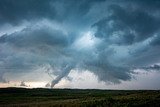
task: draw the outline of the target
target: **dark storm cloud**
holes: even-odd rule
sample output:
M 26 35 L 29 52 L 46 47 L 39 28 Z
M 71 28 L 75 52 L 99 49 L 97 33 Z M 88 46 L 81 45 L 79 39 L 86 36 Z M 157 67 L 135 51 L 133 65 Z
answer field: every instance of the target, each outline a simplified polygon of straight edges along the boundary
M 40 61 L 44 62 L 43 61 L 43 57 L 44 58 L 46 57 L 42 55 L 48 55 L 47 58 L 53 55 L 59 54 L 65 46 L 66 48 L 68 44 L 67 36 L 61 32 L 59 31 L 48 28 L 42 27 L 44 28 L 33 29 L 35 28 L 29 29 L 31 28 L 27 28 L 19 32 L 16 32 L 12 34 L 8 35 L 4 35 L 0 37 L 0 44 L 6 46 L 4 47 L 9 47 L 8 50 L 2 50 L 1 54 L 2 58 L 4 61 L 4 65 L 5 65 L 7 70 L 10 71 L 10 67 L 11 69 L 19 69 L 20 67 L 20 70 L 30 69 L 34 68 L 35 64 L 36 62 L 36 64 Z M 8 53 L 8 51 L 11 52 L 6 56 L 6 53 Z M 7 56 L 11 56 L 12 57 L 7 58 Z M 33 57 L 36 55 L 37 53 L 37 57 Z M 38 56 L 39 55 L 41 56 Z M 16 73 L 16 70 L 15 71 Z
M 149 0 L 134 0 L 135 3 L 140 5 L 141 7 L 142 5 L 142 9 L 144 6 L 144 9 L 152 10 L 155 11 L 159 11 L 156 9 L 160 9 L 160 1 L 158 0 L 153 0 L 155 1 Z M 130 0 L 130 1 L 131 1 L 132 0 Z
M 21 31 L 13 33 L 9 35 L 5 34 L 0 37 L 1 53 L 0 52 L 1 57 L 1 61 L 4 62 L 0 65 L 1 67 L 1 72 L 13 72 L 18 73 L 27 72 L 31 72 L 39 67 L 41 67 L 46 64 L 48 64 L 51 66 L 51 70 L 53 69 L 57 70 L 51 74 L 58 75 L 58 76 L 56 80 L 54 80 L 58 82 L 63 77 L 68 74 L 71 69 L 67 70 L 64 70 L 65 66 L 68 66 L 69 63 L 73 63 L 72 66 L 74 63 L 69 59 L 71 58 L 67 59 L 68 58 L 67 54 L 68 54 L 66 51 L 70 42 L 70 38 L 68 38 L 68 35 L 64 34 L 63 31 L 58 30 L 45 26 L 41 26 L 39 27 L 35 26 L 31 27 L 27 28 L 26 28 Z
M 119 67 L 116 65 L 111 65 L 107 62 L 109 61 L 102 61 L 104 59 L 99 59 L 100 61 L 96 61 L 85 63 L 87 66 L 86 70 L 87 69 L 88 69 L 94 72 L 94 74 L 96 74 L 99 78 L 99 80 L 103 81 L 107 81 L 105 82 L 109 81 L 115 83 L 120 83 L 119 79 L 120 80 L 125 80 L 123 81 L 129 80 L 131 79 L 130 75 L 131 71 L 128 71 L 130 70 L 126 67 Z
M 13 33 L 7 32 L 0 36 L 0 74 L 4 75 L 5 73 L 16 72 L 14 73 L 31 72 L 42 67 L 50 76 L 52 75 L 56 76 L 51 83 L 52 87 L 60 81 L 61 79 L 69 74 L 71 70 L 88 70 L 94 73 L 100 81 L 119 83 L 123 81 L 131 80 L 131 75 L 133 72 L 133 65 L 136 69 L 140 68 L 158 63 L 159 55 L 159 50 L 154 53 L 159 43 L 159 35 L 158 35 L 160 26 L 159 15 L 159 8 L 157 2 L 151 2 L 151 6 L 148 5 L 150 1 L 130 1 L 122 0 L 121 2 L 116 0 L 111 1 L 99 0 L 83 0 L 79 1 L 75 0 L 49 0 L 45 1 L 29 0 L 25 1 L 17 0 L 0 0 L 0 23 L 4 24 L 8 23 L 15 26 L 20 26 L 26 23 L 22 21 L 27 21 L 26 27 L 19 30 L 15 30 Z M 2 76 L 0 76 L 0 81 L 2 81 Z M 157 13 L 153 13 L 154 10 Z
M 5 35 L 1 36 L 0 41 L 0 43 L 4 43 L 11 44 L 13 46 L 21 48 L 34 47 L 32 48 L 36 47 L 43 48 L 44 45 L 45 47 L 45 45 L 54 47 L 59 46 L 67 46 L 68 42 L 66 35 L 65 35 L 60 31 L 53 30 L 49 28 L 45 28 L 41 29 L 42 28 L 37 29 L 33 29 L 27 28 L 19 32 L 16 32 L 10 35 Z
M 26 1 L 18 0 L 1 0 L 0 3 L 0 23 L 6 23 L 17 24 L 22 22 L 20 21 L 27 20 L 32 20 L 36 19 L 34 20 L 41 18 L 46 18 L 44 17 L 50 18 L 54 18 L 54 17 L 56 14 L 54 7 L 52 7 L 50 6 L 51 0 L 38 0 L 40 1 L 34 0 L 24 0 Z
M 155 65 L 144 67 L 141 68 L 147 70 L 152 70 L 159 71 L 160 69 L 160 65 L 155 64 Z
M 119 55 L 122 51 L 116 51 L 118 46 L 119 47 L 124 47 L 128 50 L 128 54 L 126 55 L 129 59 L 122 61 L 129 66 L 137 66 L 137 67 L 145 65 L 146 66 L 149 64 L 154 63 L 158 63 L 159 57 L 158 53 L 160 53 L 158 49 L 159 41 L 159 30 L 160 26 L 159 25 L 160 21 L 159 20 L 159 16 L 158 12 L 160 11 L 157 3 L 159 3 L 158 1 L 154 2 L 146 1 L 126 1 L 125 3 L 124 2 L 114 3 L 108 6 L 108 10 L 109 14 L 105 17 L 104 17 L 92 25 L 92 27 L 96 27 L 97 29 L 96 34 L 95 32 L 95 37 L 102 39 L 107 46 L 116 46 L 116 50 L 114 47 L 114 49 Z M 150 7 L 149 3 L 153 4 Z M 153 6 L 155 5 L 156 7 Z
M 37 0 L 24 0 L 26 1 L 18 0 L 1 0 L 0 3 L 0 23 L 4 24 L 5 23 L 10 23 L 14 25 L 16 24 L 20 24 L 21 22 L 26 20 L 30 21 L 35 20 L 46 18 L 60 20 L 62 20 L 68 17 L 78 15 L 78 17 L 80 17 L 88 12 L 92 3 L 97 2 L 104 1 L 106 0 L 80 0 L 82 1 L 72 0 L 68 1 L 64 0 Z M 79 14 L 76 14 L 77 13 Z
M 151 45 L 154 46 L 159 46 L 160 44 L 160 40 L 159 31 L 158 33 L 153 39 L 151 42 Z
M 118 5 L 111 5 L 108 7 L 111 13 L 110 13 L 111 15 L 98 21 L 98 22 L 93 25 L 93 26 L 97 27 L 97 31 L 95 35 L 96 37 L 103 38 L 108 42 L 115 44 L 122 45 L 129 45 L 134 43 L 143 41 L 148 38 L 153 36 L 159 29 L 159 25 L 160 23 L 159 19 L 155 17 L 151 14 L 141 10 L 140 8 L 135 10 L 135 9 L 128 10 L 125 8 Z

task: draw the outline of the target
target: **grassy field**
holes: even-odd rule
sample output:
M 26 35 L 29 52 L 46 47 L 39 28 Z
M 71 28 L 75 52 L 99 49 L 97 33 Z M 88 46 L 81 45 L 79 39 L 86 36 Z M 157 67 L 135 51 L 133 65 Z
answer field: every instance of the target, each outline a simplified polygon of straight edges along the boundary
M 90 89 L 86 90 L 80 89 L 43 89 L 39 88 L 35 89 L 15 88 L 4 88 L 0 89 L 0 107 L 160 107 L 160 89 L 159 91 L 147 90 L 139 90 L 135 91 L 129 90 L 131 91 L 123 90 L 96 90 Z

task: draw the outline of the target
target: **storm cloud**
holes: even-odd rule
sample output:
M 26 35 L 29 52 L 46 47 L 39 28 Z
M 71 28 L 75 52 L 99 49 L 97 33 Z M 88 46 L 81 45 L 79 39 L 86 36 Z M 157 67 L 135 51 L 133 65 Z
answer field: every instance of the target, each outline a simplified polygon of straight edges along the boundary
M 159 66 L 156 65 L 160 59 L 160 53 L 159 49 L 160 39 L 159 33 L 160 28 L 159 1 L 133 1 L 123 0 L 119 1 L 115 0 L 111 1 L 105 0 L 83 0 L 79 1 L 75 0 L 35 0 L 28 0 L 24 1 L 20 0 L 0 0 L 0 24 L 1 22 L 0 31 L 2 32 L 0 36 L 0 81 L 3 82 L 5 73 L 28 73 L 38 69 L 42 69 L 52 77 L 51 86 L 52 87 L 69 74 L 71 70 L 83 71 L 87 70 L 95 74 L 100 81 L 115 83 L 121 83 L 121 81 L 127 81 L 131 80 L 135 69 L 140 69 L 145 66 L 148 67 L 146 71 L 147 73 L 150 69 L 154 70 L 154 68 L 159 69 Z M 155 65 L 152 68 L 151 65 Z

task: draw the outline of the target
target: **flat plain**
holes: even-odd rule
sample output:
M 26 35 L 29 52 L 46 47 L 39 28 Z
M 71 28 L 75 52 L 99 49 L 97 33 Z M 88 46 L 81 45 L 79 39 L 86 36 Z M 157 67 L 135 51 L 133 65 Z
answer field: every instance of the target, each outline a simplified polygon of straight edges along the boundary
M 1 88 L 0 91 L 0 107 L 160 107 L 160 90 L 108 90 L 88 89 L 51 89 L 35 88 L 31 89 L 21 88 Z

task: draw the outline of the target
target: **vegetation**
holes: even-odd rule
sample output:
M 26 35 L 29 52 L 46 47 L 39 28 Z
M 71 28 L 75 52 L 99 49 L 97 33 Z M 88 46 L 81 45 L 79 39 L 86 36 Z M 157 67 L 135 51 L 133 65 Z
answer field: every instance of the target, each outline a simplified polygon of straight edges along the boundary
M 136 90 L 138 91 L 132 90 L 101 90 L 89 89 L 85 90 L 81 89 L 43 89 L 39 88 L 35 89 L 15 88 L 3 88 L 1 89 L 0 90 L 0 107 L 144 107 L 160 107 L 160 90 L 154 91 L 156 90 Z

